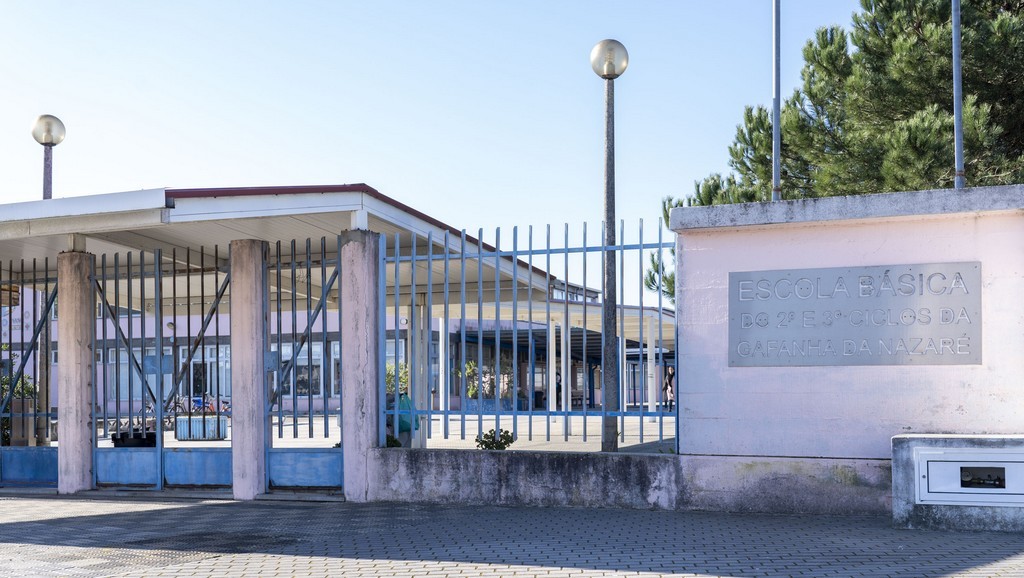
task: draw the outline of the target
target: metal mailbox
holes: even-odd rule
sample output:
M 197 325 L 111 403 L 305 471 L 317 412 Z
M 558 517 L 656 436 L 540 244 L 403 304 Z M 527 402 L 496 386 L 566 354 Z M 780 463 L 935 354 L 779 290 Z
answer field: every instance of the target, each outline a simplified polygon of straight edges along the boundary
M 913 449 L 917 483 L 916 504 L 926 504 L 1024 507 L 1024 449 L 974 448 L 921 448 Z

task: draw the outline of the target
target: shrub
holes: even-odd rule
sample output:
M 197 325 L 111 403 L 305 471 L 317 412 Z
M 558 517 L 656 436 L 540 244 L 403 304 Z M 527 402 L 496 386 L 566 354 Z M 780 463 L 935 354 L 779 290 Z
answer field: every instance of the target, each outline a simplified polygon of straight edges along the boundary
M 477 437 L 476 442 L 478 449 L 493 450 L 504 450 L 513 444 L 515 440 L 512 433 L 506 430 L 500 429 L 496 435 L 494 428 L 487 432 L 487 433 Z

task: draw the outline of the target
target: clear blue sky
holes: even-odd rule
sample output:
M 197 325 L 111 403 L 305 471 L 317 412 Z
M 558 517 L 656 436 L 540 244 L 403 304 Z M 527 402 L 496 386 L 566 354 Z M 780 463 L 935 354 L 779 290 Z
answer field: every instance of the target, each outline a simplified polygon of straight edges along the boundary
M 364 183 L 458 228 L 468 229 L 590 222 L 596 231 L 602 215 L 603 87 L 587 62 L 591 47 L 602 38 L 619 38 L 630 52 L 630 68 L 616 83 L 618 215 L 632 230 L 640 217 L 653 232 L 663 195 L 689 195 L 696 179 L 727 168 L 727 150 L 745 105 L 771 104 L 771 1 L 765 0 L 607 2 L 603 1 L 283 1 L 233 0 L 56 2 L 4 0 L 0 31 L 0 160 L 0 203 L 40 199 L 42 151 L 29 134 L 38 114 L 57 114 L 68 127 L 68 139 L 55 149 L 54 197 L 60 197 L 148 188 Z M 820 25 L 848 25 L 859 4 L 852 0 L 782 0 L 782 97 L 798 87 L 802 47 Z

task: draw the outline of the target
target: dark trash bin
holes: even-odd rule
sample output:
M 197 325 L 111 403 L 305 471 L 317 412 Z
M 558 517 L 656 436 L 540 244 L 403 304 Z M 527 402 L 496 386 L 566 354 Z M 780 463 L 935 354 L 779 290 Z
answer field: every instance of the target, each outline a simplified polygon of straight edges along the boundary
M 114 447 L 156 447 L 156 432 L 151 430 L 143 431 L 137 428 L 130 431 L 124 431 L 111 434 L 111 438 Z
M 533 406 L 536 410 L 538 408 L 542 409 L 545 408 L 546 396 L 545 391 L 533 391 Z

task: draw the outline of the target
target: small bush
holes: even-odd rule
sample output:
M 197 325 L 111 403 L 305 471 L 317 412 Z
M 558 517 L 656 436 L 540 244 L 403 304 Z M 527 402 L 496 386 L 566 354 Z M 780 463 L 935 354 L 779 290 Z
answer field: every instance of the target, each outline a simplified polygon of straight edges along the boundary
M 513 444 L 515 440 L 512 433 L 506 430 L 500 429 L 496 435 L 494 428 L 487 432 L 487 433 L 477 437 L 476 442 L 478 449 L 493 450 L 504 450 Z
M 386 447 L 389 448 L 402 447 L 402 445 L 398 438 L 390 434 L 387 434 L 386 439 Z

